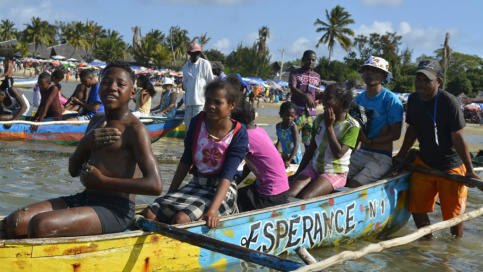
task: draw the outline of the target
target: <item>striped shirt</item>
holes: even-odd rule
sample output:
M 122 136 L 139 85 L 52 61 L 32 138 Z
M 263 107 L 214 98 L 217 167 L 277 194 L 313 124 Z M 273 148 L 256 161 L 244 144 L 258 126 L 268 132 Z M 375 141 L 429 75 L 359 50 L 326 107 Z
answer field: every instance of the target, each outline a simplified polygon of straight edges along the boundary
M 326 132 L 326 127 L 325 127 L 323 114 L 319 114 L 316 118 L 312 131 L 312 136 L 315 140 L 317 147 L 311 162 L 312 166 L 316 169 L 318 173 L 347 173 L 349 169 L 349 163 L 351 154 L 356 144 L 360 126 L 356 120 L 348 114 L 346 119 L 339 122 L 335 122 L 334 127 L 334 131 L 340 144 L 349 146 L 351 148 L 339 159 L 335 159 L 330 149 L 328 136 Z

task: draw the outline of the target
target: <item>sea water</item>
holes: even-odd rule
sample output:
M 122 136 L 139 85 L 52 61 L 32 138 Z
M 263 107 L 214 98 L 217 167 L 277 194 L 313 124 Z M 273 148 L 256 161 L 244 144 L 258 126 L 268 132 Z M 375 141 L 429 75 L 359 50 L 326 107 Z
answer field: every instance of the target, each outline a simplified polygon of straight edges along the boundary
M 67 171 L 68 165 L 68 159 L 76 147 L 52 144 L 15 141 L 0 141 L 0 215 L 5 215 L 22 206 L 60 196 L 73 194 L 81 191 L 83 187 L 78 178 L 72 178 Z M 435 232 L 435 239 L 428 241 L 419 240 L 399 247 L 367 255 L 354 261 L 346 261 L 327 270 L 334 271 L 469 271 L 482 271 L 483 249 L 482 239 L 483 235 L 483 219 L 479 217 L 465 223 L 463 239 L 456 239 L 450 236 L 449 229 Z M 183 139 L 163 138 L 152 145 L 153 151 L 159 162 L 163 179 L 163 195 L 167 191 L 182 153 Z M 372 243 L 377 243 L 383 241 L 376 239 L 364 239 L 355 241 L 351 244 L 334 247 L 311 250 L 310 253 L 319 261 L 337 254 L 346 250 L 354 251 Z M 475 188 L 470 188 L 467 203 L 467 212 L 483 206 L 483 193 Z M 389 238 L 401 237 L 416 230 L 411 218 L 407 225 Z M 150 196 L 137 196 L 136 204 L 149 204 L 157 197 Z M 432 223 L 441 222 L 441 216 L 440 207 L 436 205 L 435 212 L 430 214 Z M 63 83 L 63 92 L 67 97 L 71 94 L 76 85 L 72 83 Z M 269 114 L 278 115 L 278 109 L 258 108 L 259 114 Z M 257 265 L 251 268 L 229 267 L 234 271 L 257 271 Z M 274 123 L 265 128 L 271 137 L 275 137 Z M 29 89 L 23 91 L 30 100 L 32 93 Z M 287 256 L 293 260 L 302 261 L 296 256 Z M 474 137 L 481 141 L 482 136 Z

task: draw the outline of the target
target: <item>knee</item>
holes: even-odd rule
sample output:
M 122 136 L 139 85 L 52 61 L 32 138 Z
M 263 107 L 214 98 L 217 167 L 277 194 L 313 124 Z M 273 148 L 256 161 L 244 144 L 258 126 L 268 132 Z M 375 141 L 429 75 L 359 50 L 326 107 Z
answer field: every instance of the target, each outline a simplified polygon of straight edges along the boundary
M 13 212 L 5 218 L 5 226 L 6 238 L 8 239 L 12 239 L 25 237 L 26 233 L 25 228 L 22 228 L 23 223 L 21 219 L 21 212 L 22 211 L 18 210 Z
M 28 239 L 29 238 L 40 238 L 51 237 L 55 236 L 56 231 L 55 224 L 53 221 L 48 219 L 48 217 L 43 214 L 37 214 L 31 219 L 28 225 L 27 232 Z
M 186 214 L 182 212 L 178 212 L 173 218 L 172 220 L 172 224 L 183 224 L 190 223 L 192 221 L 190 217 Z
M 143 212 L 143 216 L 148 219 L 152 220 L 159 221 L 157 217 L 148 206 Z

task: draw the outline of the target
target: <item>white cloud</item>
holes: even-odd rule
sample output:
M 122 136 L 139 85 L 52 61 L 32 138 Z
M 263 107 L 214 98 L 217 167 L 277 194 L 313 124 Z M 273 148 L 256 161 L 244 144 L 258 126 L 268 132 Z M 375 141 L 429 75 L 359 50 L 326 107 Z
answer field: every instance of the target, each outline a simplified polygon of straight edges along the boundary
M 399 7 L 403 5 L 404 4 L 404 0 L 362 0 L 363 5 L 372 6 L 393 7 Z
M 248 34 L 243 38 L 241 42 L 242 42 L 244 46 L 250 46 L 255 42 L 257 41 L 258 37 L 258 31 L 256 32 L 252 32 Z
M 384 22 L 374 21 L 372 25 L 371 26 L 363 25 L 356 29 L 354 31 L 356 35 L 362 35 L 369 36 L 369 34 L 374 33 L 384 34 L 387 32 L 394 32 L 391 22 Z
M 2 9 L 0 13 L 2 16 L 8 18 L 15 23 L 15 27 L 19 29 L 23 29 L 25 28 L 24 24 L 29 24 L 32 17 L 39 17 L 43 20 L 47 20 L 49 23 L 54 24 L 55 20 L 62 21 L 70 21 L 75 20 L 75 15 L 70 12 L 57 8 L 57 5 L 53 5 L 51 1 L 45 1 L 33 3 L 26 1 L 19 1 L 22 3 L 17 3 L 14 7 Z
M 227 38 L 223 38 L 215 42 L 213 48 L 218 50 L 225 54 L 229 54 L 231 52 L 232 48 L 230 48 L 230 40 Z
M 412 30 L 411 25 L 407 22 L 401 22 L 398 28 L 397 34 L 398 33 L 399 35 L 403 35 L 403 36 L 411 32 Z
M 304 37 L 300 37 L 293 41 L 286 50 L 286 54 L 287 52 L 289 56 L 294 56 L 294 58 L 298 58 L 301 59 L 304 51 L 308 49 L 309 48 L 313 48 L 316 43 L 311 42 L 310 40 Z
M 209 6 L 235 6 L 241 4 L 246 4 L 253 1 L 239 0 L 157 0 L 157 2 L 165 3 L 186 4 L 200 5 Z

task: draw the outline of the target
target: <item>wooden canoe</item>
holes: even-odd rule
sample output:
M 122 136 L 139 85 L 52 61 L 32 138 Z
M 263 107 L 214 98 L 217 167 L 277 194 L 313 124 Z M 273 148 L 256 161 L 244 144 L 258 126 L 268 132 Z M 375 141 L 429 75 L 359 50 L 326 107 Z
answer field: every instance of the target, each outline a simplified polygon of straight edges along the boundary
M 76 145 L 83 136 L 86 130 L 89 121 L 63 121 L 41 122 L 19 121 L 5 121 L 0 123 L 0 140 L 19 140 L 26 141 L 47 142 L 65 145 Z M 180 125 L 183 121 L 183 117 L 175 117 L 168 119 L 141 119 L 148 129 L 153 143 Z
M 335 246 L 363 237 L 387 235 L 396 231 L 406 224 L 410 216 L 407 206 L 407 195 L 409 184 L 409 172 L 348 191 L 344 191 L 309 200 L 302 200 L 279 206 L 223 217 L 218 229 L 208 229 L 202 221 L 176 226 L 183 229 L 237 245 L 275 255 L 287 252 L 291 254 L 299 247 L 312 248 L 326 246 Z M 0 240 L 0 271 L 181 271 L 198 271 L 202 270 L 219 271 L 248 269 L 253 271 L 264 270 L 264 268 L 243 262 L 238 259 L 175 240 L 164 235 L 135 230 L 121 233 L 93 236 L 38 239 Z

